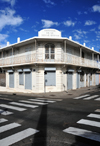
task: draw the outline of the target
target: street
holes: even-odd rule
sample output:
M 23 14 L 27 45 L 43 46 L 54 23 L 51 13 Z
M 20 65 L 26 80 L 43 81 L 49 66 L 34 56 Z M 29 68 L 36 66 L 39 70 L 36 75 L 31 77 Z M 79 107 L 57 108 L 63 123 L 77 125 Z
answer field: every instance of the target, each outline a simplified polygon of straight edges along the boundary
M 83 146 L 100 145 L 100 92 L 98 87 L 98 90 L 94 90 L 94 91 L 89 90 L 85 93 L 86 92 L 80 94 L 80 92 L 76 94 L 73 90 L 73 94 L 67 93 L 63 95 L 59 98 L 52 93 L 50 98 L 42 97 L 44 96 L 41 97 L 37 95 L 31 96 L 20 95 L 8 94 L 0 94 L 0 146 L 6 146 L 10 145 L 15 146 Z

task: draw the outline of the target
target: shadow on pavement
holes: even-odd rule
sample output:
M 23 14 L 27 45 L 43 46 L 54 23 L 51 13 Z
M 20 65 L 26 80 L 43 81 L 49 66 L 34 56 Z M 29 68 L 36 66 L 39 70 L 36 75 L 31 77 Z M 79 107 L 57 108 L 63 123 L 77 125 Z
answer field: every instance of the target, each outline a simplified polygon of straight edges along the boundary
M 42 107 L 40 116 L 36 129 L 40 131 L 34 135 L 34 137 L 33 141 L 32 146 L 46 146 L 47 144 L 47 138 L 46 140 L 47 134 L 47 105 L 46 105 L 42 106 Z

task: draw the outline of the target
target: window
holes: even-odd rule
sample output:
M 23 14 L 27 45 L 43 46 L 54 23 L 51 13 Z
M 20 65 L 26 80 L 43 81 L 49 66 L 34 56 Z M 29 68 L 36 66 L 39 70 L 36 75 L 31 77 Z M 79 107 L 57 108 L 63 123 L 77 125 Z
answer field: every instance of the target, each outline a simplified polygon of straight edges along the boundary
M 19 85 L 24 85 L 24 73 L 23 72 L 19 72 Z
M 55 59 L 55 48 L 54 44 L 46 44 L 45 47 L 45 59 Z
M 90 81 L 92 81 L 92 74 L 90 74 Z

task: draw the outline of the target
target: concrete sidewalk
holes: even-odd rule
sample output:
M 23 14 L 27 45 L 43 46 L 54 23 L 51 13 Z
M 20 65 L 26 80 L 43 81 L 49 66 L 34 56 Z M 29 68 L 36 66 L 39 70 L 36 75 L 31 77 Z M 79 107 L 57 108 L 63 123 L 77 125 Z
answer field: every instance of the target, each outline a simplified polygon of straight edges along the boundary
M 59 92 L 55 92 L 41 93 L 28 93 L 18 92 L 14 92 L 14 90 L 9 90 L 8 92 L 6 88 L 6 90 L 3 88 L 0 89 L 0 94 L 16 95 L 25 96 L 32 96 L 38 98 L 50 98 L 48 99 L 52 98 L 51 99 L 57 98 L 60 99 L 71 98 L 77 96 L 78 96 L 89 93 L 93 93 L 99 91 L 100 91 L 100 90 L 99 86 L 93 86 L 89 87 L 84 87 L 79 89 L 73 90 L 71 90 L 67 92 L 68 91 Z

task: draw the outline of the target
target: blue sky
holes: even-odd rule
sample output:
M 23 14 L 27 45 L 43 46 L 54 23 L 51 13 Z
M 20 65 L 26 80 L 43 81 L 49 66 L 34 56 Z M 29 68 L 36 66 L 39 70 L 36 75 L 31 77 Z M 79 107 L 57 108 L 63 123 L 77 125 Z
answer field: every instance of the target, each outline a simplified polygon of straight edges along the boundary
M 78 42 L 81 44 L 86 43 L 86 46 L 90 48 L 94 47 L 95 51 L 99 51 L 100 47 L 100 0 L 0 0 L 0 46 L 2 47 L 6 45 L 7 41 L 9 41 L 11 45 L 12 44 L 17 42 L 17 37 L 21 37 L 21 41 L 35 36 L 38 36 L 38 31 L 45 28 L 53 28 L 58 30 L 62 32 L 62 37 L 67 37 L 72 36 L 73 40 Z

